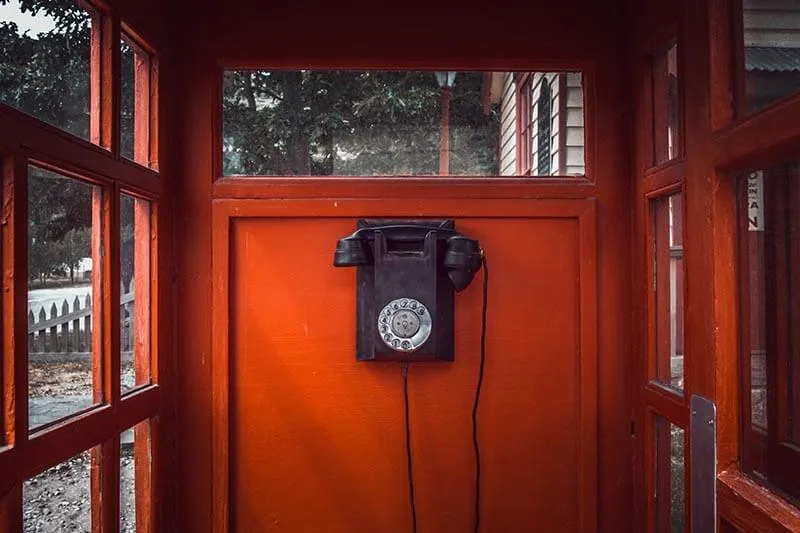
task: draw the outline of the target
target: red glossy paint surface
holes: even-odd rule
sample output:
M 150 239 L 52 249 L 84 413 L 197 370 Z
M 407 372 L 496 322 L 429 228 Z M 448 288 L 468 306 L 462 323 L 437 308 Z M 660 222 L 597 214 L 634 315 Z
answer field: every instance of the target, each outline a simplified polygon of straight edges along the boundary
M 231 243 L 230 410 L 231 523 L 233 531 L 264 531 L 272 527 L 287 531 L 408 531 L 409 523 L 401 370 L 399 363 L 358 363 L 354 356 L 354 271 L 330 266 L 335 240 L 353 229 L 355 220 L 322 218 L 314 220 L 243 218 L 233 222 Z M 596 447 L 596 440 L 582 441 L 581 407 L 593 409 L 594 399 L 582 397 L 581 367 L 595 364 L 580 359 L 579 225 L 576 219 L 459 220 L 459 229 L 480 238 L 492 268 L 485 385 L 479 414 L 483 465 L 482 514 L 489 531 L 529 531 L 533 524 L 548 531 L 580 531 L 580 481 L 597 465 L 580 462 L 581 446 Z M 420 530 L 463 531 L 471 529 L 474 468 L 470 416 L 478 369 L 482 277 L 457 297 L 456 363 L 417 363 L 410 368 L 412 443 Z M 530 250 L 541 250 L 538 260 L 530 260 Z M 595 357 L 591 347 L 584 357 Z

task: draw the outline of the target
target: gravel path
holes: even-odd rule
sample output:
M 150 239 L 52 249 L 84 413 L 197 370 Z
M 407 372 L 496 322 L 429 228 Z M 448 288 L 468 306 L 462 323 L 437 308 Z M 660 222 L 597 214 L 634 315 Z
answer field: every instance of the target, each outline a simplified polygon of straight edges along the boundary
M 23 503 L 24 533 L 91 532 L 90 475 L 90 452 L 85 452 L 36 476 L 25 483 L 23 491 Z M 120 529 L 121 533 L 135 533 L 135 501 L 133 496 L 134 472 L 132 446 L 123 446 L 121 450 L 121 495 L 121 516 Z

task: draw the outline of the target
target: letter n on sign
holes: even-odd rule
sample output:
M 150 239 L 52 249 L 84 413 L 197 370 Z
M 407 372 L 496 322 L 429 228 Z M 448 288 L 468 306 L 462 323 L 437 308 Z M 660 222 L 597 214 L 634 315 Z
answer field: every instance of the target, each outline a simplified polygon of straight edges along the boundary
M 747 197 L 748 207 L 748 231 L 764 231 L 763 208 L 763 171 L 758 171 L 750 174 L 748 178 L 748 193 Z

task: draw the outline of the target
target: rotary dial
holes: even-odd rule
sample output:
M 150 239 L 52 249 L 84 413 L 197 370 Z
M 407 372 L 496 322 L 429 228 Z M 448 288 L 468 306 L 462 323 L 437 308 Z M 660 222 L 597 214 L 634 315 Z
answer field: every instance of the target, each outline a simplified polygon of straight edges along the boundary
M 428 338 L 431 332 L 432 322 L 430 314 L 425 306 L 417 300 L 412 298 L 400 298 L 389 302 L 381 311 L 378 316 L 378 329 L 381 338 L 386 345 L 396 351 L 407 352 L 413 351 L 420 347 Z

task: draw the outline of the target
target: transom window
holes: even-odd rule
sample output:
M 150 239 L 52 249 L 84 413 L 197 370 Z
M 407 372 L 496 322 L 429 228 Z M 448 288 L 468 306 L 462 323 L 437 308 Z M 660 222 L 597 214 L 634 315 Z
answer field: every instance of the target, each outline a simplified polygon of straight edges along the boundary
M 582 77 L 579 73 L 445 72 L 423 71 L 272 71 L 238 70 L 223 73 L 222 175 L 229 176 L 482 176 L 538 174 L 579 176 L 584 174 L 584 113 Z M 518 89 L 521 79 L 531 80 L 538 95 L 540 81 L 556 79 L 552 105 L 541 109 L 547 117 L 539 122 L 537 101 Z M 531 128 L 538 124 L 551 124 L 548 143 Z M 545 147 L 548 152 L 532 173 L 530 164 Z M 557 164 L 544 163 L 555 157 Z

